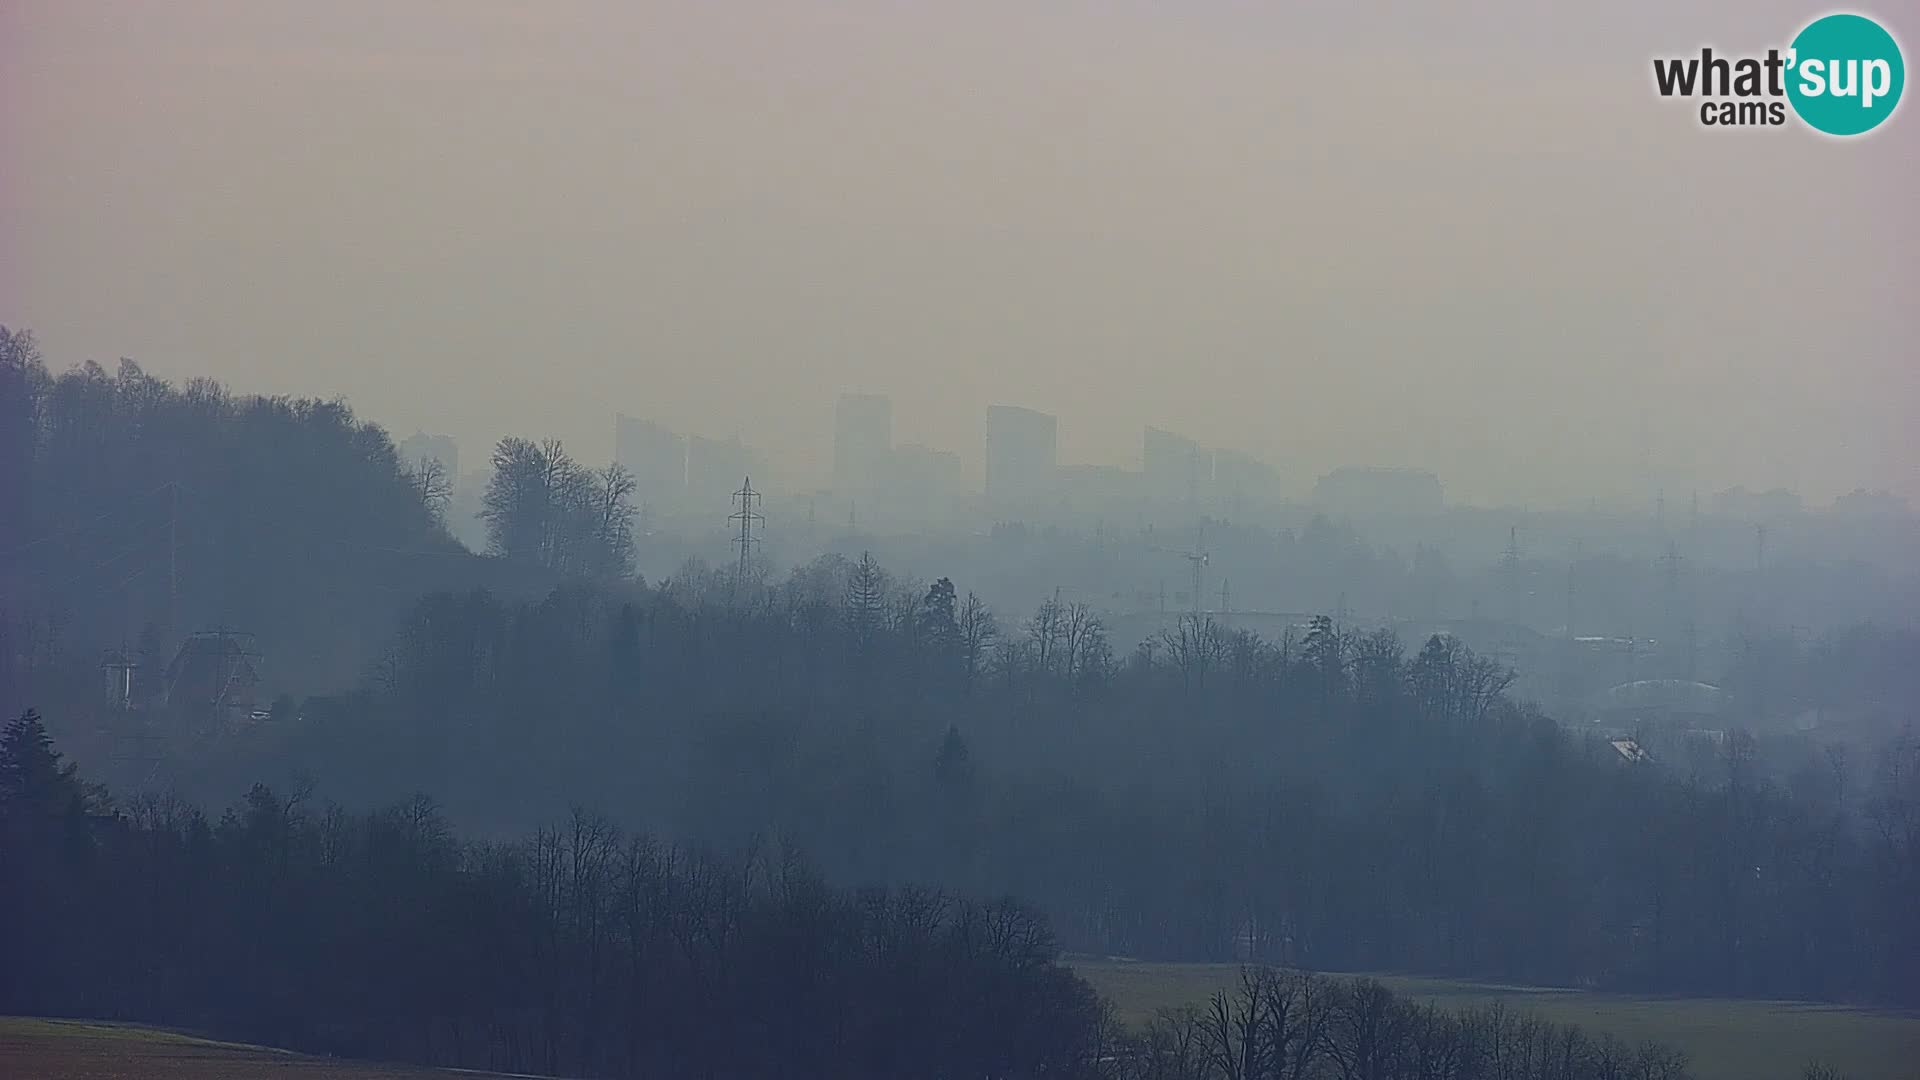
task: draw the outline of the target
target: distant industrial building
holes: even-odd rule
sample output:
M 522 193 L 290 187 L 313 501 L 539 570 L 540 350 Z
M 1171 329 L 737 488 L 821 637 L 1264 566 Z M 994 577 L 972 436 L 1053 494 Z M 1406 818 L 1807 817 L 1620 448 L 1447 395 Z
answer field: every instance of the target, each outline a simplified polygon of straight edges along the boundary
M 959 454 L 916 444 L 904 444 L 893 449 L 886 463 L 880 487 L 886 505 L 912 520 L 924 521 L 950 512 L 954 500 L 962 493 L 963 467 Z
M 1860 518 L 1902 518 L 1910 515 L 1910 508 L 1906 500 L 1885 490 L 1868 491 L 1857 487 L 1851 493 L 1835 497 L 1831 509 L 1837 515 Z
M 694 435 L 689 437 L 686 464 L 687 500 L 693 507 L 726 506 L 731 495 L 755 469 L 755 456 L 736 436 L 721 440 Z
M 688 442 L 681 436 L 653 421 L 615 414 L 614 461 L 630 472 L 635 480 L 635 501 L 659 507 L 671 505 L 679 501 L 686 491 Z
M 1652 760 L 1650 755 L 1633 737 L 1623 736 L 1609 740 L 1609 744 L 1616 753 L 1619 761 L 1629 764 L 1638 764 Z
M 1335 514 L 1367 516 L 1437 513 L 1445 507 L 1440 480 L 1431 472 L 1409 468 L 1344 466 L 1321 477 L 1315 486 L 1314 501 L 1322 509 Z
M 1211 477 L 1211 460 L 1196 441 L 1149 425 L 1145 428 L 1143 439 L 1143 462 L 1146 485 L 1149 493 L 1155 497 L 1193 501 L 1199 496 L 1203 487 Z
M 1229 450 L 1217 450 L 1212 453 L 1212 491 L 1215 498 L 1228 508 L 1235 508 L 1243 501 L 1251 502 L 1278 499 L 1280 492 L 1280 474 L 1274 467 L 1249 455 Z
M 941 499 L 958 494 L 962 479 L 963 467 L 959 454 L 916 444 L 904 444 L 894 449 L 887 473 L 886 489 L 892 494 L 903 494 L 919 488 Z
M 888 479 L 889 465 L 893 450 L 891 440 L 891 407 L 889 399 L 883 395 L 843 393 L 836 404 L 833 452 L 833 488 L 838 495 L 857 497 L 878 492 Z
M 1003 501 L 1028 501 L 1047 497 L 1054 492 L 1057 464 L 1057 419 L 1052 415 L 1016 406 L 996 405 L 988 408 L 986 416 L 986 493 L 990 498 Z
M 1634 681 L 1613 686 L 1597 696 L 1595 710 L 1611 719 L 1624 721 L 1679 720 L 1700 727 L 1716 727 L 1731 705 L 1730 696 L 1719 687 L 1694 681 L 1678 679 L 1652 679 Z
M 1144 492 L 1143 473 L 1108 465 L 1078 464 L 1061 466 L 1056 471 L 1057 485 L 1068 507 L 1078 510 L 1095 510 L 1112 502 L 1138 499 Z

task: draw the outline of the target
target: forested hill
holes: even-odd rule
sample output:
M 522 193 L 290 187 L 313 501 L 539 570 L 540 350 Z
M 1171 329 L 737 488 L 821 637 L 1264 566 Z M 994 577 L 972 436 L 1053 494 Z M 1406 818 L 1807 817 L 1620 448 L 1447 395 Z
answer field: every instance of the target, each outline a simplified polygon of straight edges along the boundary
M 50 689 L 67 683 L 96 697 L 102 648 L 158 651 L 163 664 L 183 635 L 219 627 L 252 634 L 278 689 L 314 693 L 348 684 L 361 676 L 374 650 L 417 596 L 431 590 L 550 585 L 551 575 L 471 554 L 450 538 L 437 516 L 444 482 L 404 469 L 387 434 L 337 401 L 237 396 L 210 379 L 172 386 L 124 359 L 113 373 L 93 363 L 52 375 L 28 333 L 0 328 L 0 551 L 0 698 L 16 709 L 26 666 L 42 702 L 66 696 Z
M 1685 1057 L 1653 1042 L 1634 1047 L 1496 1007 L 1454 1014 L 1395 995 L 1380 984 L 1248 968 L 1237 989 L 1128 1033 L 1087 984 L 1062 965 L 1045 918 L 1016 900 L 970 900 L 922 888 L 836 890 L 790 848 L 757 847 L 733 858 L 661 842 L 584 812 L 512 843 L 463 843 L 425 796 L 365 815 L 257 784 L 216 820 L 176 798 L 136 797 L 121 808 L 62 759 L 35 713 L 23 714 L 0 729 L 0 884 L 0 1013 L 134 1018 L 331 1054 L 574 1077 L 1004 1080 L 1465 1080 L 1688 1080 Z
M 1123 655 L 1088 604 L 1048 598 L 1028 615 L 993 612 L 962 584 L 892 577 L 872 558 L 825 555 L 780 577 L 759 561 L 721 572 L 694 562 L 653 585 L 627 578 L 629 489 L 620 469 L 584 470 L 554 443 L 502 440 L 485 500 L 493 559 L 467 554 L 440 527 L 434 478 L 405 471 L 385 434 L 337 403 L 232 397 L 212 382 L 170 387 L 129 364 L 50 375 L 26 336 L 0 336 L 0 422 L 8 463 L 0 496 L 0 708 L 44 710 L 77 760 L 133 798 L 172 792 L 217 804 L 259 777 L 280 785 L 306 774 L 355 807 L 427 792 L 479 835 L 512 836 L 578 802 L 671 839 L 731 848 L 779 838 L 806 848 L 836 886 L 923 882 L 967 896 L 1015 895 L 1037 906 L 1075 951 L 1183 961 L 1245 958 L 1324 970 L 1399 970 L 1627 990 L 1920 1003 L 1920 739 L 1890 734 L 1849 763 L 1838 747 L 1761 745 L 1743 732 L 1636 756 L 1507 697 L 1512 672 L 1445 635 L 1410 643 L 1323 615 L 1273 638 L 1196 613 Z M 274 688 L 315 697 L 269 724 L 217 714 L 189 677 L 161 708 L 102 694 L 102 650 L 222 625 L 254 634 Z M 1857 677 L 1861 701 L 1908 702 L 1912 631 L 1865 630 L 1803 659 L 1766 658 L 1768 674 L 1807 662 Z M 212 682 L 222 684 L 236 654 L 218 652 Z
M 1920 741 L 1902 737 L 1875 748 L 1857 785 L 1832 761 L 1735 732 L 1696 764 L 1675 756 L 1629 762 L 1609 743 L 1505 698 L 1506 669 L 1444 636 L 1407 651 L 1391 633 L 1354 633 L 1327 616 L 1276 641 L 1196 615 L 1122 659 L 1087 606 L 1047 599 L 1027 619 L 1002 621 L 947 580 L 895 581 L 873 561 L 825 556 L 779 580 L 745 581 L 695 568 L 652 585 L 562 587 L 540 601 L 507 602 L 483 592 L 428 597 L 408 616 L 367 687 L 207 756 L 172 780 L 197 799 L 228 799 L 253 777 L 311 778 L 351 806 L 373 805 L 427 790 L 467 829 L 504 837 L 581 804 L 672 838 L 729 847 L 792 840 L 838 885 L 926 883 L 967 895 L 1015 895 L 1039 907 L 1073 952 L 1185 961 L 1245 958 L 1328 971 L 1403 970 L 1523 983 L 1753 997 L 1920 1002 L 1920 936 L 1910 902 L 1919 876 Z

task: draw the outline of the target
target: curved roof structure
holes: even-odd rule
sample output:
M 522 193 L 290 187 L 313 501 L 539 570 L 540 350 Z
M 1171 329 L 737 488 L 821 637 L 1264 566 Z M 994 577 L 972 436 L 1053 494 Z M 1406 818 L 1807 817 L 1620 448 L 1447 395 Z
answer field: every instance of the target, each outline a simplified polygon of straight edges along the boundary
M 1657 679 L 1635 681 L 1617 685 L 1603 692 L 1597 704 L 1605 710 L 1635 709 L 1702 714 L 1719 713 L 1729 704 L 1727 692 L 1713 685 L 1681 679 Z

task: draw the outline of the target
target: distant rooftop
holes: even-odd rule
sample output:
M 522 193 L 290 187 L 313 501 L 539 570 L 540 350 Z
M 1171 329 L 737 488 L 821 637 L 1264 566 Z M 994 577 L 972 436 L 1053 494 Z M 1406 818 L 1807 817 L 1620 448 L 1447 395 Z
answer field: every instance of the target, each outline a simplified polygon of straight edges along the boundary
M 1682 679 L 1657 679 L 1635 681 L 1617 685 L 1603 692 L 1599 704 L 1604 709 L 1641 709 L 1700 714 L 1710 714 L 1720 712 L 1728 702 L 1728 694 L 1718 686 Z

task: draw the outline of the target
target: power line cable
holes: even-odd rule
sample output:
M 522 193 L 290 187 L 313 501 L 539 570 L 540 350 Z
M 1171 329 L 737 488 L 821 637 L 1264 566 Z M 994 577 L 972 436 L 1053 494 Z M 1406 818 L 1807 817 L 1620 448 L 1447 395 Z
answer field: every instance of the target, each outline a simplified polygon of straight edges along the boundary
M 0 553 L 0 558 L 11 558 L 58 539 L 83 531 L 132 509 L 132 504 L 178 485 L 176 481 L 166 481 L 154 488 L 130 499 L 127 505 L 114 508 L 85 521 L 62 528 L 12 549 Z
M 147 549 L 150 556 L 153 554 L 143 542 L 100 561 L 76 573 L 71 574 L 50 583 L 44 582 L 35 582 L 33 589 L 48 592 L 56 592 L 76 582 L 99 573 L 128 556 Z
M 134 553 L 150 549 L 150 538 L 100 560 L 88 568 L 62 578 L 49 585 L 43 585 L 44 588 L 56 589 L 93 573 L 104 569 Z M 54 571 L 50 568 L 28 578 L 45 578 Z

